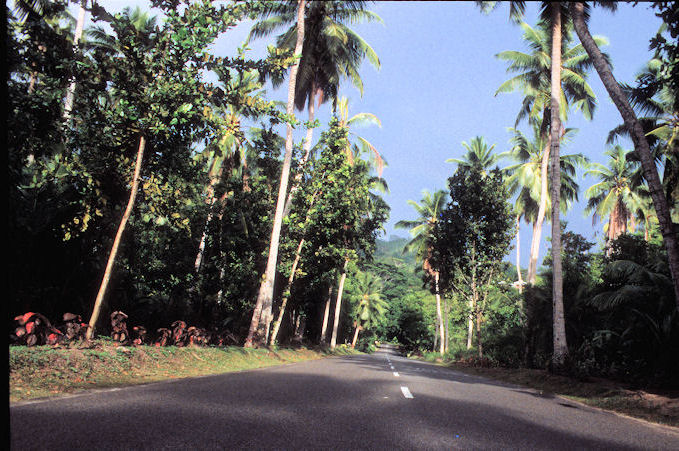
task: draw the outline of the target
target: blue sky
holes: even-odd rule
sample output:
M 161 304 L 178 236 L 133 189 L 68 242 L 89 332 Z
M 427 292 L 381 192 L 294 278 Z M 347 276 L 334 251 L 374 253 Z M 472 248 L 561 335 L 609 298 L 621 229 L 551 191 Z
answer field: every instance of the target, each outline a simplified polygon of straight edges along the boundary
M 501 5 L 489 15 L 482 14 L 474 2 L 377 2 L 370 7 L 385 22 L 356 25 L 354 29 L 372 46 L 380 57 L 382 66 L 379 72 L 366 62 L 361 72 L 364 83 L 364 96 L 346 81 L 339 94 L 350 98 L 350 114 L 369 111 L 380 118 L 383 127 L 369 127 L 357 131 L 379 149 L 389 164 L 383 174 L 391 190 L 385 198 L 391 207 L 391 217 L 386 226 L 386 235 L 408 236 L 407 231 L 394 229 L 393 224 L 402 219 L 414 219 L 415 213 L 406 200 L 420 201 L 422 190 L 446 189 L 446 180 L 455 171 L 455 165 L 444 162 L 447 158 L 461 157 L 465 151 L 461 144 L 478 135 L 483 136 L 501 152 L 509 149 L 507 127 L 513 126 L 521 101 L 520 93 L 493 96 L 499 85 L 509 78 L 505 64 L 494 56 L 504 50 L 528 50 L 521 39 L 522 29 L 508 22 L 508 5 Z M 611 54 L 617 80 L 630 83 L 651 55 L 647 45 L 661 24 L 647 3 L 634 6 L 622 3 L 615 14 L 594 8 L 590 22 L 591 34 L 606 36 L 611 43 L 603 50 Z M 576 111 L 571 114 L 567 126 L 580 129 L 574 139 L 563 148 L 563 153 L 583 153 L 593 161 L 605 163 L 606 137 L 609 130 L 623 122 L 595 72 L 588 79 L 598 98 L 598 106 L 593 122 L 585 121 Z M 602 240 L 602 223 L 593 227 L 591 217 L 584 217 L 584 190 L 594 182 L 579 174 L 580 200 L 565 217 L 569 228 L 593 241 Z M 233 56 L 250 29 L 250 22 L 240 25 L 219 39 L 215 46 L 216 54 Z M 521 265 L 526 268 L 531 235 L 530 226 L 522 223 L 521 242 Z M 112 12 L 127 6 L 139 5 L 146 8 L 149 2 L 108 0 L 101 3 Z M 539 3 L 529 1 L 525 19 L 532 26 L 537 20 Z M 251 45 L 253 58 L 262 57 L 267 44 L 272 40 L 260 39 Z M 320 107 L 318 117 L 324 126 L 330 118 L 330 105 Z M 540 261 L 548 249 L 546 239 L 550 229 L 547 224 L 543 229 Z M 269 92 L 273 99 L 286 101 L 286 89 Z M 304 136 L 301 129 L 295 136 L 298 141 Z M 621 143 L 631 149 L 631 142 Z M 529 132 L 524 123 L 520 128 Z

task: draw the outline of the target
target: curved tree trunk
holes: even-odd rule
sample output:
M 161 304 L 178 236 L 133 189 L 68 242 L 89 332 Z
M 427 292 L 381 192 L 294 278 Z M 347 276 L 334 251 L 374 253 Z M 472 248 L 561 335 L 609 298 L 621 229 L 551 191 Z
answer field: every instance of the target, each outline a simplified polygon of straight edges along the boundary
M 284 210 L 284 216 L 288 216 L 294 198 L 302 180 L 304 168 L 309 158 L 311 149 L 311 145 L 313 137 L 313 127 L 309 127 L 307 130 L 304 146 L 303 145 L 304 153 L 302 158 L 300 161 L 300 169 L 298 173 L 295 177 L 292 186 L 288 195 Z M 308 119 L 309 123 L 313 122 L 315 117 L 315 99 L 317 88 L 314 81 L 310 94 L 308 109 Z
M 550 144 L 546 144 L 541 161 L 541 191 L 537 217 L 533 226 L 533 235 L 532 237 L 528 272 L 527 276 L 529 284 L 536 284 L 537 264 L 541 239 L 542 229 L 546 212 L 547 199 L 549 195 L 549 173 L 550 151 Z
M 592 61 L 609 95 L 618 109 L 629 132 L 642 165 L 644 177 L 647 181 L 655 210 L 658 218 L 660 229 L 668 256 L 668 260 L 673 281 L 676 303 L 679 311 L 679 251 L 678 234 L 673 225 L 667 200 L 664 194 L 658 172 L 642 127 L 627 99 L 612 73 L 611 69 L 591 35 L 584 18 L 584 4 L 580 2 L 574 2 L 569 5 L 573 19 L 575 30 L 580 40 Z
M 197 275 L 199 271 L 203 260 L 206 245 L 208 230 L 209 227 L 214 215 L 214 204 L 216 203 L 215 190 L 217 184 L 222 177 L 223 169 L 223 163 L 219 164 L 219 169 L 215 171 L 214 165 L 218 162 L 215 160 L 210 171 L 210 181 L 207 190 L 207 197 L 206 202 L 209 206 L 208 215 L 205 221 L 195 261 L 194 262 L 194 270 Z
M 563 366 L 568 350 L 566 338 L 563 299 L 563 282 L 561 248 L 560 207 L 560 132 L 561 124 L 559 114 L 559 100 L 561 89 L 561 49 L 562 27 L 561 7 L 560 3 L 553 3 L 551 7 L 552 27 L 551 72 L 551 100 L 550 104 L 551 114 L 550 148 L 551 172 L 551 209 L 553 280 L 553 350 L 552 363 L 557 368 Z
M 341 309 L 341 305 L 342 299 L 343 289 L 347 274 L 347 268 L 349 260 L 345 258 L 345 261 L 342 274 L 339 282 L 337 298 L 335 308 L 334 321 L 333 328 L 330 345 L 331 349 L 334 349 L 336 346 L 338 329 Z
M 354 349 L 356 345 L 358 336 L 361 329 L 361 325 L 360 327 L 357 323 L 354 335 L 352 341 L 351 348 Z
M 144 136 L 140 136 L 131 190 L 127 205 L 118 228 L 109 256 L 102 281 L 96 298 L 86 335 L 87 340 L 93 337 L 95 328 L 101 309 L 116 257 L 125 227 L 133 209 L 136 196 L 138 191 L 141 169 L 146 142 Z
M 278 253 L 284 208 L 286 197 L 293 150 L 293 132 L 292 125 L 287 124 L 285 154 L 281 174 L 277 203 L 271 236 L 266 270 L 263 276 L 244 347 L 252 347 L 255 342 L 266 341 L 266 337 L 272 317 L 272 311 L 273 295 Z M 286 112 L 290 117 L 294 115 L 294 104 L 296 81 L 303 44 L 304 34 L 305 0 L 299 0 L 297 16 L 297 37 L 295 51 L 296 62 L 291 68 L 288 92 L 288 100 Z

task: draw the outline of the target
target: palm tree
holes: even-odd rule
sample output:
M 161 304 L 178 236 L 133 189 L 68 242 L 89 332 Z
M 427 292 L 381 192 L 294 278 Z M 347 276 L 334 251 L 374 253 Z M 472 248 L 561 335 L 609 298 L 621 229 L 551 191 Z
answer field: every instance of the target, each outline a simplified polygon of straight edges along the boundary
M 517 74 L 501 84 L 495 94 L 521 91 L 524 95 L 521 108 L 517 116 L 515 127 L 525 118 L 531 123 L 541 123 L 541 133 L 547 133 L 546 127 L 549 114 L 545 117 L 545 112 L 549 112 L 550 104 L 551 47 L 551 36 L 548 22 L 540 20 L 535 28 L 524 22 L 519 23 L 524 32 L 522 36 L 531 52 L 507 51 L 497 53 L 496 58 L 510 63 L 506 71 Z M 586 119 L 591 120 L 596 107 L 596 98 L 587 81 L 587 73 L 591 68 L 592 64 L 582 45 L 572 45 L 572 32 L 568 30 L 563 36 L 561 69 L 562 77 L 560 99 L 560 113 L 562 121 L 568 121 L 568 114 L 571 109 L 580 110 Z M 594 37 L 599 45 L 607 45 L 608 41 L 603 37 Z
M 503 170 L 507 177 L 506 181 L 510 194 L 517 194 L 517 205 L 522 206 L 519 210 L 527 221 L 533 225 L 533 236 L 527 277 L 530 284 L 534 284 L 536 280 L 537 264 L 542 223 L 540 221 L 540 205 L 543 209 L 551 207 L 551 200 L 547 197 L 542 185 L 542 171 L 547 140 L 540 132 L 539 124 L 534 124 L 532 141 L 517 129 L 509 129 L 514 134 L 511 140 L 512 148 L 499 156 L 503 158 L 509 158 L 517 162 Z M 572 203 L 578 200 L 578 193 L 579 187 L 575 180 L 577 168 L 586 165 L 588 159 L 582 154 L 561 155 L 561 197 L 565 200 L 561 205 L 561 210 L 564 214 L 569 210 Z M 564 131 L 562 140 L 566 140 L 576 131 L 570 128 Z
M 339 126 L 347 129 L 348 137 L 355 136 L 359 142 L 352 143 L 348 138 L 346 152 L 348 161 L 352 164 L 356 164 L 364 153 L 370 152 L 372 159 L 362 163 L 367 164 L 365 169 L 369 171 L 375 169 L 379 176 L 370 178 L 371 190 L 376 190 L 382 192 L 388 192 L 388 187 L 381 175 L 385 162 L 376 148 L 364 138 L 351 131 L 351 126 L 376 124 L 381 127 L 380 119 L 372 113 L 359 113 L 349 118 L 348 107 L 348 100 L 343 97 L 338 102 Z M 305 241 L 305 235 L 306 226 L 309 222 L 316 197 L 320 191 L 315 191 L 307 210 L 307 215 L 302 227 L 302 237 L 298 245 L 290 272 L 279 312 L 278 318 L 274 326 L 270 339 L 270 345 L 274 344 L 281 324 L 294 278 L 301 258 L 301 254 Z M 370 202 L 379 202 L 378 196 L 370 191 Z M 291 205 L 290 197 L 287 198 L 285 217 Z M 338 299 L 341 299 L 341 288 L 338 293 Z M 324 173 L 321 177 L 321 184 L 323 179 Z M 334 319 L 337 323 L 339 317 Z M 328 320 L 324 316 L 324 322 Z
M 561 254 L 561 233 L 559 216 L 560 190 L 560 163 L 559 152 L 560 148 L 562 76 L 562 45 L 566 40 L 569 30 L 570 18 L 566 4 L 561 2 L 540 2 L 541 19 L 548 25 L 551 32 L 550 61 L 550 87 L 549 106 L 550 152 L 549 159 L 552 171 L 552 177 L 553 181 L 551 189 L 552 209 L 552 246 L 553 284 L 553 339 L 554 349 L 552 361 L 557 369 L 562 366 L 568 353 L 565 330 L 565 322 L 563 310 L 563 280 Z M 523 16 L 525 9 L 525 1 L 511 1 L 510 6 L 510 18 L 516 22 Z M 482 10 L 488 10 L 493 8 L 498 2 L 480 2 Z M 547 113 L 541 118 L 546 126 Z
M 256 24 L 251 31 L 249 39 L 270 34 L 281 26 L 292 24 L 278 39 L 278 48 L 295 49 L 295 55 L 299 57 L 290 74 L 290 78 L 295 78 L 294 88 L 290 94 L 288 116 L 293 116 L 295 106 L 301 110 L 306 103 L 309 108 L 309 122 L 314 121 L 315 96 L 321 95 L 320 99 L 336 97 L 340 78 L 349 78 L 362 91 L 362 82 L 357 72 L 363 60 L 366 56 L 372 64 L 379 68 L 379 60 L 373 49 L 357 34 L 343 24 L 349 20 L 353 21 L 381 19 L 374 14 L 364 10 L 365 1 L 331 2 L 310 2 L 307 9 L 305 0 L 296 6 L 292 1 L 283 1 L 268 4 L 261 15 L 263 20 Z M 255 308 L 255 315 L 263 314 L 266 336 L 272 317 L 273 280 L 275 276 L 277 257 L 270 254 L 279 247 L 277 243 L 280 239 L 280 229 L 274 220 L 274 231 L 266 272 L 265 280 L 272 278 L 261 286 L 266 290 L 258 296 L 264 304 L 262 312 Z M 280 214 L 284 214 L 286 205 L 290 205 L 301 181 L 303 171 L 299 171 L 294 181 Z M 304 155 L 299 163 L 302 168 L 310 154 L 313 129 L 307 131 Z M 253 319 L 248 337 L 254 334 L 252 327 L 257 322 Z M 305 33 L 300 34 L 300 28 L 308 27 L 305 40 Z M 286 190 L 289 174 L 289 168 L 284 179 Z M 252 346 L 252 338 L 245 341 L 247 346 Z M 294 11 L 297 17 L 296 25 L 294 21 Z
M 476 136 L 470 140 L 470 143 L 462 142 L 462 146 L 467 150 L 466 154 L 461 158 L 451 158 L 446 160 L 447 163 L 456 163 L 460 167 L 472 168 L 477 169 L 484 175 L 499 161 L 500 156 L 492 152 L 495 147 L 495 144 L 488 146 L 483 136 Z
M 378 177 L 381 177 L 382 172 L 386 164 L 383 158 L 377 149 L 366 139 L 351 131 L 351 128 L 373 125 L 381 126 L 381 121 L 377 116 L 371 113 L 362 112 L 349 117 L 349 101 L 346 97 L 342 97 L 336 101 L 336 111 L 339 119 L 340 125 L 348 129 L 348 144 L 346 152 L 349 163 L 352 164 L 358 158 L 365 154 L 370 155 L 370 164 L 377 172 Z M 352 136 L 357 140 L 353 142 Z
M 86 0 L 82 1 L 79 8 L 79 14 L 77 20 L 60 3 L 53 0 L 14 0 L 14 11 L 17 19 L 23 23 L 31 21 L 44 30 L 48 30 L 53 37 L 61 35 L 65 41 L 73 47 L 82 46 L 82 41 L 84 30 L 84 25 Z M 71 109 L 74 96 L 75 81 L 72 81 L 69 85 L 65 102 L 63 115 L 66 120 Z M 32 67 L 28 90 L 29 94 L 34 92 L 38 79 L 38 72 L 35 63 L 31 63 Z M 40 43 L 32 39 L 38 50 L 43 53 L 47 51 L 46 45 L 54 45 L 54 42 L 46 43 Z M 97 11 L 102 13 L 106 11 L 102 8 L 97 6 Z M 29 161 L 33 157 L 29 155 Z
M 295 96 L 295 105 L 300 111 L 307 105 L 309 123 L 313 122 L 315 115 L 315 108 L 329 99 L 336 101 L 341 78 L 347 78 L 363 93 L 363 83 L 359 74 L 360 67 L 365 57 L 375 68 L 380 69 L 380 62 L 376 53 L 366 41 L 346 25 L 347 22 L 358 23 L 365 21 L 383 21 L 375 13 L 364 10 L 366 1 L 345 1 L 341 2 L 309 1 L 306 10 L 305 22 L 306 26 L 305 37 L 297 80 Z M 269 3 L 261 15 L 262 20 L 254 25 L 247 40 L 269 35 L 283 26 L 290 27 L 277 37 L 278 48 L 291 50 L 294 46 L 295 29 L 293 3 L 288 1 Z M 299 166 L 303 167 L 308 160 L 313 137 L 313 127 L 308 127 L 304 146 L 304 153 Z M 296 176 L 288 198 L 287 206 L 291 203 L 302 177 L 301 170 Z M 273 79 L 272 83 L 276 86 L 283 80 Z
M 440 350 L 441 355 L 445 352 L 444 341 L 445 334 L 442 316 L 440 291 L 439 286 L 439 270 L 433 267 L 431 263 L 432 251 L 432 237 L 437 220 L 447 201 L 447 193 L 443 189 L 432 193 L 424 189 L 422 199 L 419 204 L 411 200 L 407 201 L 416 211 L 419 216 L 416 220 L 401 220 L 395 224 L 395 228 L 408 229 L 413 238 L 404 247 L 403 253 L 415 252 L 416 258 L 422 262 L 422 268 L 434 281 L 434 290 L 436 298 L 437 325 L 441 339 Z
M 369 330 L 375 326 L 383 318 L 387 308 L 387 303 L 381 296 L 382 283 L 379 278 L 367 272 L 359 272 L 348 293 L 350 298 L 355 303 L 355 313 L 354 317 L 355 331 L 351 347 L 355 347 L 359 333 L 363 330 Z
M 293 126 L 288 122 L 286 129 L 286 138 L 284 160 L 282 165 L 279 189 L 269 248 L 269 252 L 266 269 L 260 287 L 247 337 L 244 346 L 249 347 L 254 346 L 255 335 L 259 334 L 258 339 L 266 339 L 272 316 L 271 312 L 272 308 L 274 285 L 282 222 L 292 157 L 293 143 Z M 296 43 L 294 53 L 296 61 L 291 68 L 288 90 L 288 100 L 286 110 L 287 115 L 292 117 L 294 113 L 294 108 L 297 76 L 304 38 L 305 0 L 298 0 L 297 13 Z M 259 326 L 261 322 L 264 327 Z
M 241 117 L 249 117 L 248 110 L 245 106 L 246 101 L 240 102 L 231 100 L 227 105 L 215 105 L 215 109 L 209 113 L 210 119 L 221 124 L 220 137 L 215 140 L 197 157 L 205 161 L 208 172 L 209 181 L 206 190 L 206 197 L 205 201 L 209 208 L 194 265 L 195 274 L 199 272 L 203 258 L 207 239 L 208 227 L 214 216 L 214 208 L 216 203 L 215 190 L 217 185 L 223 178 L 225 169 L 229 164 L 233 167 L 240 163 L 240 168 L 244 183 L 244 190 L 247 190 L 247 161 L 246 152 L 243 146 L 245 140 L 241 128 Z M 225 74 L 220 70 L 216 70 L 223 87 L 228 94 L 233 94 L 232 98 L 245 99 L 264 95 L 257 71 L 239 72 L 232 70 Z M 226 195 L 219 201 L 218 217 L 222 216 Z M 240 152 L 240 162 L 235 157 Z
M 608 217 L 606 238 L 607 243 L 615 239 L 621 234 L 626 233 L 629 225 L 633 232 L 636 212 L 644 208 L 644 187 L 634 180 L 635 164 L 627 158 L 630 153 L 618 145 L 604 153 L 610 157 L 608 167 L 595 162 L 585 174 L 594 176 L 599 182 L 589 188 L 586 193 L 588 203 L 585 212 L 589 214 L 593 213 L 593 223 L 599 218 Z
M 583 2 L 572 2 L 569 7 L 577 35 L 590 56 L 597 71 L 607 91 L 620 113 L 626 126 L 629 131 L 646 179 L 656 212 L 661 231 L 668 256 L 668 260 L 673 281 L 676 301 L 679 310 L 679 244 L 676 231 L 673 225 L 669 206 L 663 191 L 661 181 L 647 140 L 642 126 L 622 89 L 613 75 L 611 67 L 606 61 L 588 29 L 587 21 L 589 14 L 589 7 Z M 615 4 L 606 3 L 609 8 L 615 8 Z
M 542 192 L 538 199 L 542 200 L 538 209 L 531 246 L 528 273 L 528 283 L 535 284 L 537 269 L 537 258 L 541 239 L 542 225 L 548 206 L 548 179 L 549 145 L 547 128 L 550 116 L 551 88 L 551 32 L 548 21 L 542 20 L 535 29 L 524 23 L 520 24 L 524 31 L 523 38 L 531 50 L 530 54 L 517 51 L 507 51 L 499 53 L 497 57 L 510 63 L 507 71 L 517 74 L 499 87 L 495 95 L 520 90 L 524 95 L 522 106 L 516 120 L 517 125 L 521 120 L 526 119 L 535 126 L 539 124 L 539 133 L 545 147 L 541 162 L 541 171 L 538 179 Z M 586 71 L 591 67 L 591 61 L 581 45 L 571 46 L 571 34 L 569 30 L 564 36 L 562 50 L 562 76 L 560 99 L 560 116 L 562 121 L 567 121 L 570 108 L 579 109 L 587 119 L 591 119 L 596 106 L 596 100 L 593 92 L 587 81 Z M 596 39 L 602 46 L 608 42 L 600 37 Z
M 679 212 L 679 138 L 679 112 L 675 111 L 673 104 L 678 95 L 670 86 L 657 84 L 661 76 L 662 62 L 659 58 L 653 58 L 636 77 L 639 86 L 635 88 L 626 85 L 622 85 L 631 104 L 641 117 L 639 119 L 656 162 L 664 168 L 662 182 L 665 194 L 670 203 L 670 213 L 673 215 Z M 631 137 L 628 130 L 623 123 L 609 133 L 607 144 L 614 144 L 619 136 Z M 636 161 L 640 161 L 635 152 L 628 156 Z M 644 177 L 641 170 L 640 176 Z
M 146 48 L 152 47 L 156 38 L 156 34 L 157 18 L 139 7 L 131 8 L 126 6 L 121 13 L 121 18 L 125 23 L 129 23 L 131 27 L 129 31 L 133 33 L 136 41 Z M 84 48 L 88 50 L 95 49 L 104 50 L 114 54 L 118 54 L 122 51 L 120 43 L 116 37 L 107 33 L 106 29 L 100 26 L 94 26 L 87 29 L 87 34 L 88 40 L 83 43 Z

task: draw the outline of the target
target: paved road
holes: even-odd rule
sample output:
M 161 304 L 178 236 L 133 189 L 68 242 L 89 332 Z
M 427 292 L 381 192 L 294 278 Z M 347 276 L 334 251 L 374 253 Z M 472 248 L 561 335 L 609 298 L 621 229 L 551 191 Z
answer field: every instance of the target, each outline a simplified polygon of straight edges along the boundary
M 327 359 L 245 372 L 174 381 L 78 395 L 62 399 L 21 403 L 10 407 L 11 448 L 15 450 L 44 449 L 54 450 L 157 449 L 462 449 L 617 449 L 679 449 L 679 432 L 596 410 L 554 397 L 545 397 L 531 390 L 508 385 L 397 356 L 387 348 L 375 354 Z

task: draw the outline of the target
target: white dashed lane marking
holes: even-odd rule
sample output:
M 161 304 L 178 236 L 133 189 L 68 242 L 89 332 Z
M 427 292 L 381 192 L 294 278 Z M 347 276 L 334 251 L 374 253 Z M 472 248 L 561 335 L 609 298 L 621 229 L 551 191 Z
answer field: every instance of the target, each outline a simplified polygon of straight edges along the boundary
M 401 386 L 401 390 L 405 398 L 410 399 L 414 398 L 410 391 L 409 391 L 408 387 L 404 386 Z

